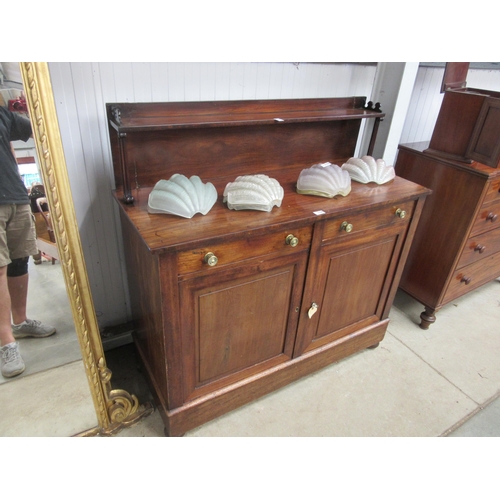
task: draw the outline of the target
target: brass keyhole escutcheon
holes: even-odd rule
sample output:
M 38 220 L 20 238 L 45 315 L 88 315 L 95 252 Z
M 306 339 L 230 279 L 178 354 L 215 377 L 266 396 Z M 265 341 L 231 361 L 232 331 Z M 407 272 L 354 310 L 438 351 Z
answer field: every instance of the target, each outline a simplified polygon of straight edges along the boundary
M 339 229 L 343 230 L 348 233 L 352 231 L 354 226 L 346 221 L 345 221 L 341 224 L 341 228 Z
M 311 319 L 313 315 L 317 312 L 318 308 L 318 306 L 317 304 L 313 302 L 311 306 L 308 311 L 308 317 Z
M 210 252 L 206 254 L 204 258 L 205 263 L 212 267 L 216 265 L 218 262 L 218 258 L 211 252 Z
M 294 234 L 289 234 L 286 238 L 286 244 L 290 245 L 291 247 L 295 247 L 297 246 L 299 242 L 298 238 L 293 235 Z
M 406 211 L 401 209 L 402 208 L 398 208 L 395 213 L 396 216 L 402 219 L 404 219 L 406 216 Z

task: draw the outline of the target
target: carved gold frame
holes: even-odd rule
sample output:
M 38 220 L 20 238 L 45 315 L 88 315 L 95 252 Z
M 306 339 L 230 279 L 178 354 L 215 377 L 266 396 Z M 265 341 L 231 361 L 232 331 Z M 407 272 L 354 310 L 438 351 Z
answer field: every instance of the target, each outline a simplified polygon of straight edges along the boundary
M 74 208 L 56 112 L 48 64 L 41 62 L 22 62 L 20 66 L 28 107 L 33 129 L 33 137 L 53 223 L 62 268 L 85 369 L 97 416 L 97 427 L 84 432 L 80 435 L 107 435 L 114 434 L 124 427 L 131 425 L 152 411 L 151 406 L 140 406 L 137 397 L 121 389 L 113 389 L 111 385 L 112 374 L 107 366 L 89 285 Z

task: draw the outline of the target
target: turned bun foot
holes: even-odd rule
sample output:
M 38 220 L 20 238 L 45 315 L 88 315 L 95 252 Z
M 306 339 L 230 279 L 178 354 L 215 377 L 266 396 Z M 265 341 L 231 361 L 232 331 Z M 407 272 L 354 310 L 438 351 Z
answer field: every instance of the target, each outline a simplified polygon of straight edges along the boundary
M 426 307 L 424 311 L 424 312 L 421 313 L 420 317 L 421 319 L 420 328 L 425 330 L 429 329 L 429 326 L 436 321 L 435 312 L 434 310 Z

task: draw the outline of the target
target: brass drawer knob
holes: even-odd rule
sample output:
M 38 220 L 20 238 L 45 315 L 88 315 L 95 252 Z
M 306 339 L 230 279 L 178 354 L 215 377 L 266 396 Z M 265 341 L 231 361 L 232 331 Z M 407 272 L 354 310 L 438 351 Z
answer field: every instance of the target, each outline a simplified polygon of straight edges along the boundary
M 484 252 L 486 248 L 484 245 L 479 244 L 478 243 L 474 249 L 474 251 L 476 251 L 480 253 L 480 254 L 484 253 Z
M 352 231 L 354 226 L 346 221 L 344 221 L 341 225 L 340 229 L 343 230 L 348 233 Z
M 404 219 L 406 216 L 406 211 L 401 209 L 402 208 L 398 208 L 395 213 L 396 216 L 402 219 Z
M 298 245 L 299 241 L 299 239 L 292 234 L 289 234 L 286 238 L 286 244 L 292 246 L 290 247 L 295 247 Z
M 471 282 L 471 278 L 466 276 L 463 276 L 461 280 L 461 282 L 465 283 L 465 285 L 469 285 Z
M 497 214 L 490 212 L 486 218 L 486 222 L 487 221 L 495 222 L 497 219 Z
M 216 265 L 218 262 L 218 258 L 211 252 L 210 252 L 206 254 L 204 258 L 205 263 L 212 267 Z

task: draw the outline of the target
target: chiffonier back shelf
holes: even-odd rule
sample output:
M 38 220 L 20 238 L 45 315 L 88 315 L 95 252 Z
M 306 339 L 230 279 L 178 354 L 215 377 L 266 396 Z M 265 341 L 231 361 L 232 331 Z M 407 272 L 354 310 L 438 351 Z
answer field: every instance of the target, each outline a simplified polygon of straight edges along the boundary
M 371 118 L 375 120 L 372 138 L 367 154 L 371 154 L 379 122 L 384 116 L 378 105 L 366 104 L 366 97 L 343 98 L 197 102 L 179 103 L 122 103 L 106 104 L 116 188 L 127 203 L 133 203 L 133 189 L 155 185 L 158 180 L 168 178 L 181 170 L 186 175 L 199 175 L 202 179 L 211 180 L 230 174 L 234 176 L 256 172 L 273 172 L 296 166 L 308 166 L 319 161 L 343 162 L 354 153 L 362 120 Z

